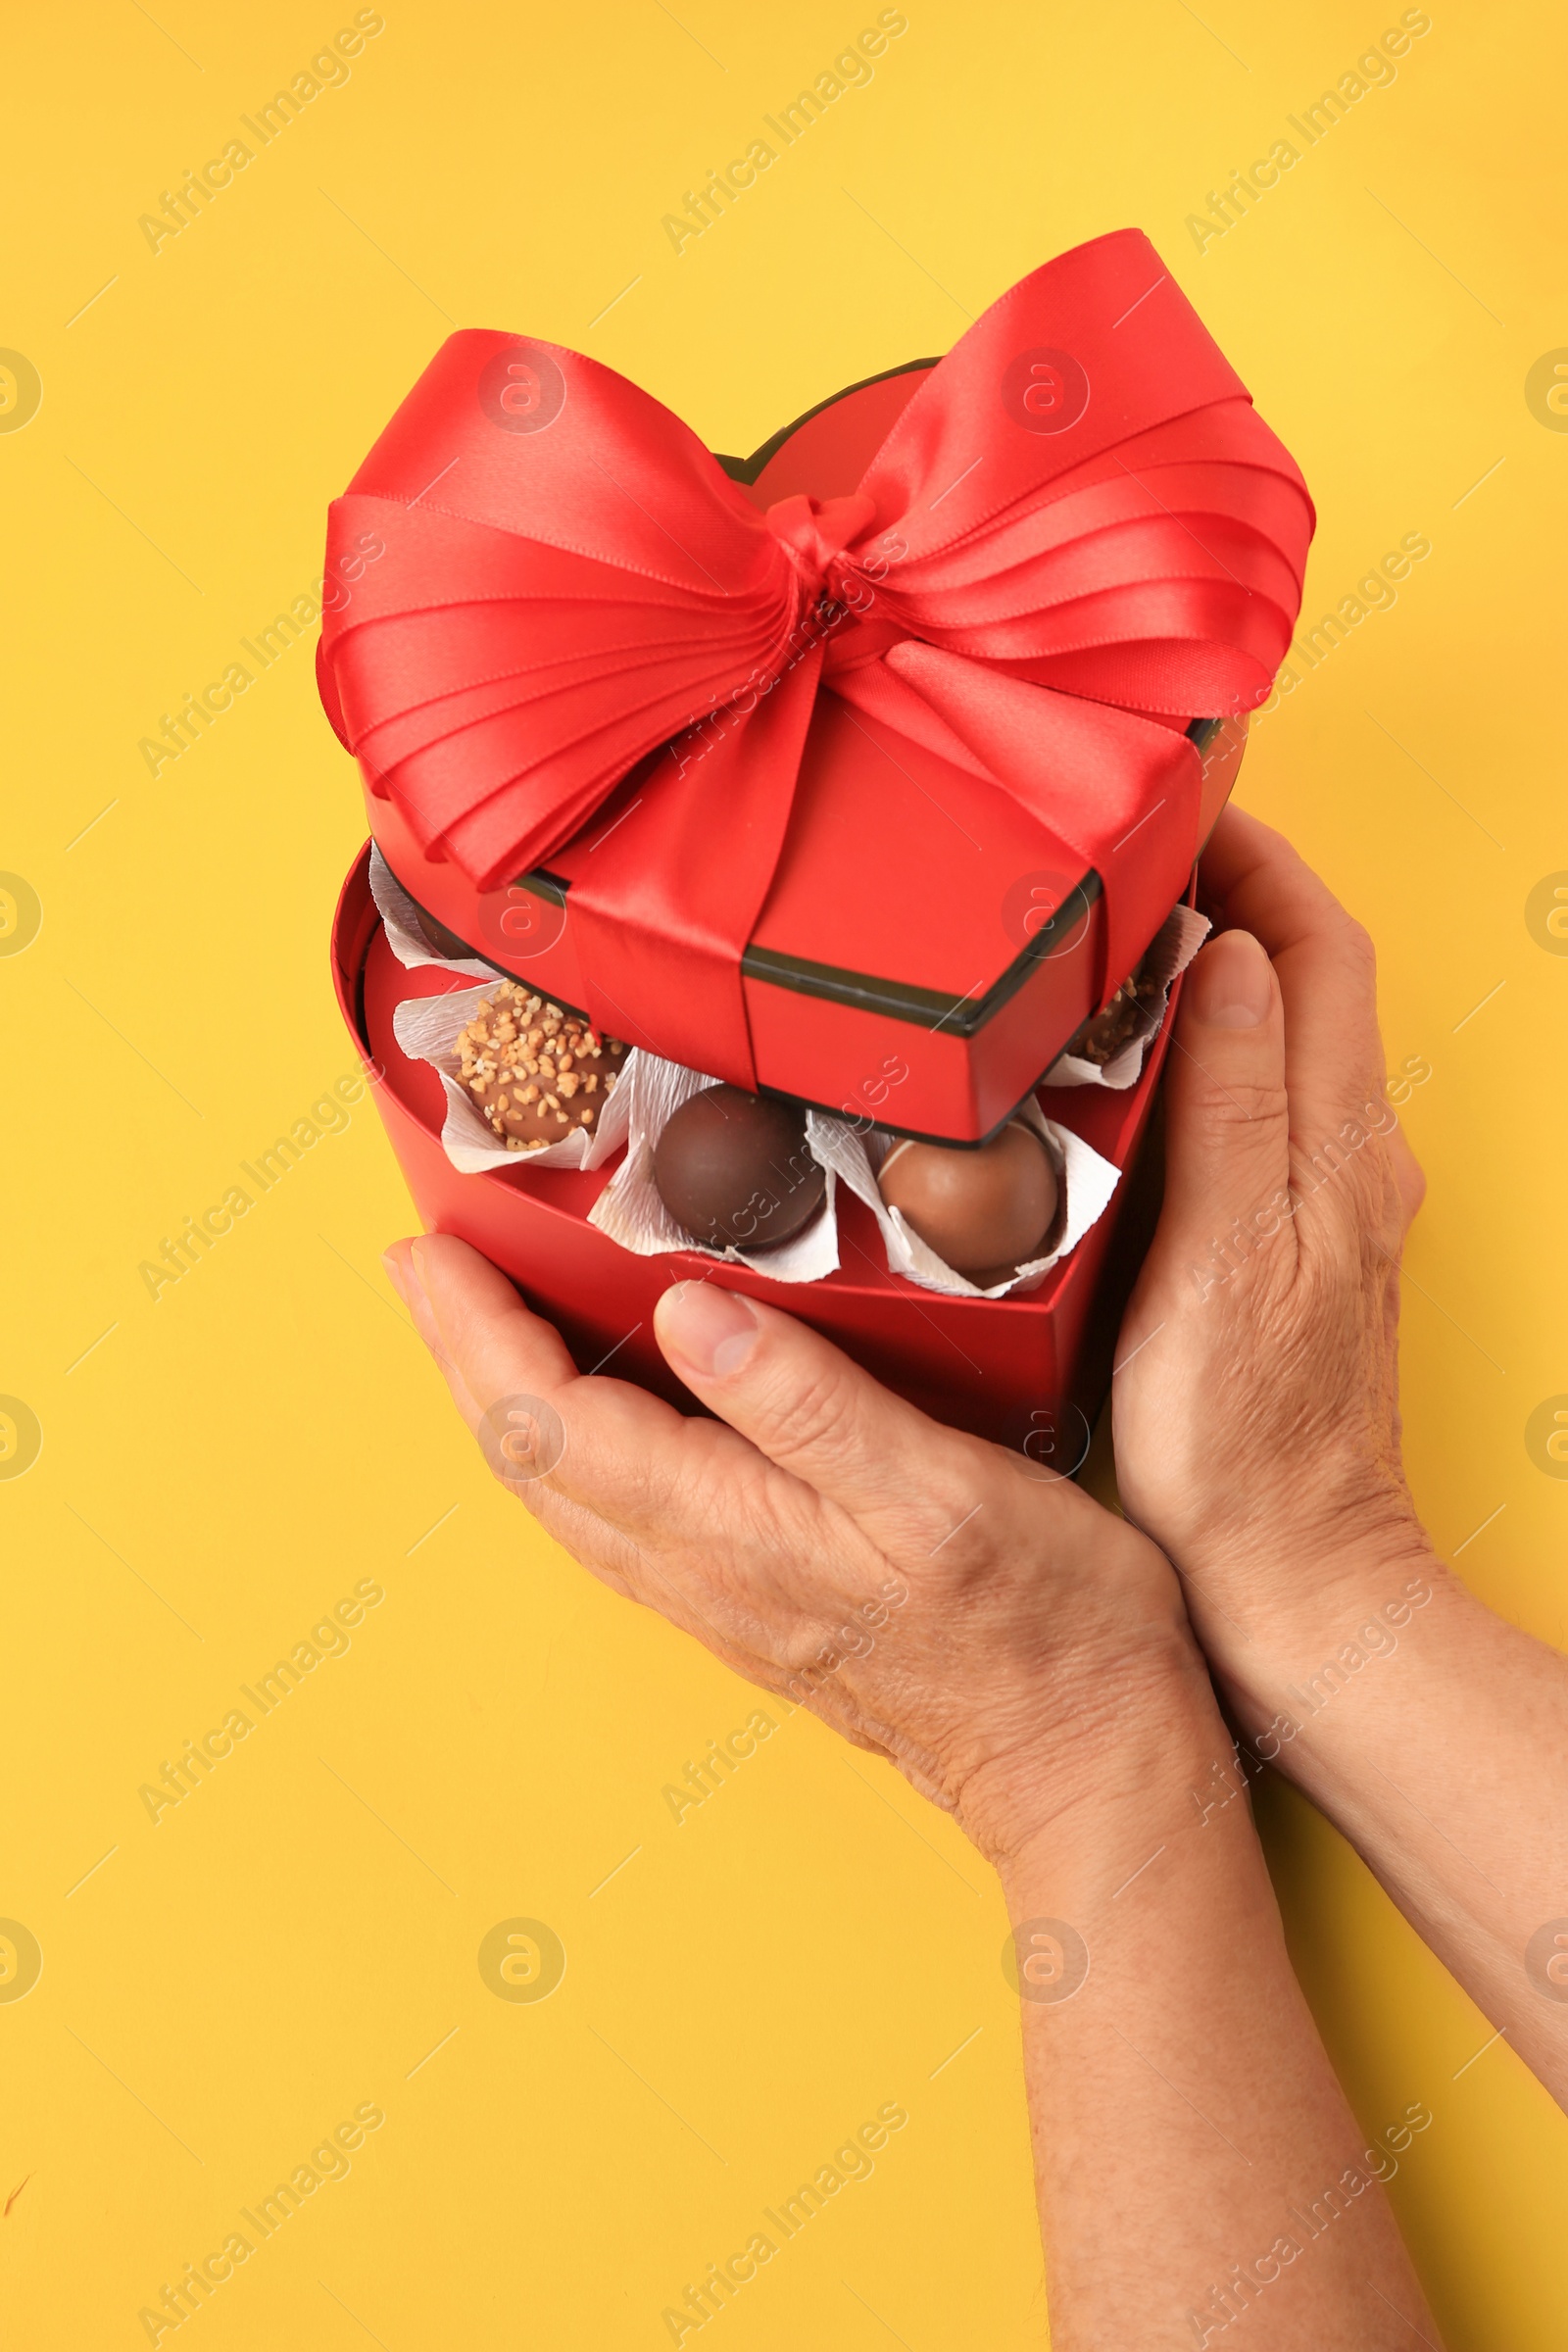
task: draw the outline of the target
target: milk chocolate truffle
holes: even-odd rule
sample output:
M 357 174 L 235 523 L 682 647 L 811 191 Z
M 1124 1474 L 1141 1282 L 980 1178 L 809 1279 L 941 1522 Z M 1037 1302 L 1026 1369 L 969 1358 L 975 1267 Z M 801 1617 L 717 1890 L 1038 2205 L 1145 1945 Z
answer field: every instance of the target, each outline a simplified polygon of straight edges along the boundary
M 889 1152 L 877 1176 L 883 1200 L 948 1266 L 985 1289 L 1010 1278 L 1020 1264 L 1041 1256 L 1057 1213 L 1058 1188 L 1053 1163 L 1036 1130 L 1015 1118 L 987 1144 L 975 1150 L 902 1140 Z
M 463 1081 L 497 1138 L 513 1152 L 535 1152 L 580 1129 L 593 1130 L 613 1088 L 626 1049 L 621 1043 L 601 1036 L 586 1021 L 512 982 L 498 982 L 455 1041 Z
M 825 1172 L 807 1148 L 805 1109 L 789 1102 L 756 1096 L 720 1083 L 689 1098 L 669 1118 L 654 1150 L 653 1172 L 655 1187 L 672 1217 L 697 1240 L 712 1248 L 765 1249 L 786 1242 L 802 1230 L 818 1208 L 825 1195 Z
M 1149 975 L 1147 957 L 1117 990 L 1109 1004 L 1079 1030 L 1063 1051 L 1100 1068 L 1108 1063 L 1131 1039 L 1145 1011 L 1156 1008 L 1166 984 Z

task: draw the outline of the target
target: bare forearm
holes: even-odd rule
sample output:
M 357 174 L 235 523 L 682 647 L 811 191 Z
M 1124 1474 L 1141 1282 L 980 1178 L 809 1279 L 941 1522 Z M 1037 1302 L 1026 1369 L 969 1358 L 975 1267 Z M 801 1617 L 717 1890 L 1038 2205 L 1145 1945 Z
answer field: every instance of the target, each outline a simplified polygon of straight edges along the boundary
M 1272 1615 L 1268 1637 L 1229 1647 L 1227 1686 L 1244 1731 L 1347 1834 L 1419 1932 L 1563 2105 L 1568 2103 L 1568 1660 L 1492 1613 L 1428 1552 L 1345 1563 L 1321 1600 L 1304 1582 L 1300 1601 Z
M 1131 1731 L 1095 1792 L 1055 1819 L 1004 1875 L 1012 1917 L 1054 2344 L 1062 2352 L 1215 2344 L 1233 2318 L 1261 2305 L 1263 2338 L 1279 2352 L 1335 2342 L 1404 2349 L 1412 2321 L 1434 2343 L 1438 2337 L 1375 2174 L 1388 2162 L 1367 2148 L 1337 2083 L 1290 1968 L 1272 1893 L 1245 1800 L 1204 1817 L 1196 1797 L 1232 1751 L 1206 1682 L 1196 1662 Z

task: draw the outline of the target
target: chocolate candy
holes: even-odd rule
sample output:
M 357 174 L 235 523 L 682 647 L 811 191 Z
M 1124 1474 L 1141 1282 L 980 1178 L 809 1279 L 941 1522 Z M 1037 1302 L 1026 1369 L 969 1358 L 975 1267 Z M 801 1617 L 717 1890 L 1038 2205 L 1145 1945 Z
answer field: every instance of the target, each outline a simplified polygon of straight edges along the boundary
M 463 1081 L 497 1138 L 512 1152 L 532 1152 L 564 1140 L 576 1129 L 593 1129 L 614 1085 L 626 1047 L 596 1032 L 589 1023 L 512 982 L 498 982 L 455 1040 Z
M 1020 1264 L 1041 1256 L 1058 1211 L 1058 1187 L 1053 1163 L 1036 1130 L 1016 1117 L 980 1149 L 968 1149 L 904 1141 L 894 1143 L 877 1176 L 885 1204 L 900 1211 L 907 1226 L 953 1270 L 986 1289 L 1010 1278 Z
M 690 1097 L 669 1118 L 653 1152 L 653 1182 L 671 1216 L 696 1240 L 718 1250 L 730 1245 L 749 1250 L 774 1247 L 798 1234 L 819 1207 L 825 1193 L 825 1172 L 807 1147 L 805 1111 L 798 1103 L 755 1096 L 728 1084 L 717 1084 Z
M 1081 1028 L 1063 1051 L 1102 1068 L 1113 1058 L 1134 1034 L 1145 1011 L 1156 1008 L 1166 984 L 1150 976 L 1146 971 L 1147 959 L 1122 983 L 1108 1004 Z

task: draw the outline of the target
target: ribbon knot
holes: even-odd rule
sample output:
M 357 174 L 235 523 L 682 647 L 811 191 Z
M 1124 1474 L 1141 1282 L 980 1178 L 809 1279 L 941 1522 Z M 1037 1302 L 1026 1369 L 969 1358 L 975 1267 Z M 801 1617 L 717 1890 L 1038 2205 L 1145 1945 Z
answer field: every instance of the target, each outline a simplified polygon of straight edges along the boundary
M 853 606 L 854 598 L 843 594 L 853 567 L 846 561 L 846 552 L 875 517 L 875 502 L 865 491 L 822 500 L 801 492 L 769 506 L 764 516 L 766 527 L 785 549 L 801 581 L 802 611 L 819 611 L 825 598 L 830 604 Z

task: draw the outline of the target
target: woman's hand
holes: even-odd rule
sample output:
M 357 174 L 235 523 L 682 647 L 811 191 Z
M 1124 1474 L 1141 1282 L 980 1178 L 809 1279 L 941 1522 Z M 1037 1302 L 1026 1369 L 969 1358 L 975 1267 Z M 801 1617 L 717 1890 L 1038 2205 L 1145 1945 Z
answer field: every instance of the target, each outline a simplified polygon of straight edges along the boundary
M 951 1811 L 989 1858 L 1003 1863 L 1075 1796 L 1117 1772 L 1119 1719 L 1155 1722 L 1169 1682 L 1203 1679 L 1174 1578 L 1156 1546 L 1070 1484 L 997 1446 L 932 1423 L 794 1319 L 712 1283 L 680 1284 L 661 1300 L 656 1331 L 669 1364 L 718 1419 L 685 1418 L 638 1387 L 578 1374 L 555 1329 L 527 1311 L 507 1280 L 465 1243 L 439 1236 L 396 1244 L 385 1262 L 493 1466 L 554 1537 L 612 1588 L 659 1610 L 749 1679 L 802 1700 L 856 1743 L 892 1757 L 918 1789 Z
M 1242 1668 L 1249 1635 L 1262 1617 L 1286 1623 L 1362 1562 L 1427 1557 L 1400 1463 L 1396 1380 L 1398 1267 L 1402 1238 L 1421 1199 L 1423 1180 L 1386 1098 L 1371 942 L 1279 834 L 1234 808 L 1222 814 L 1200 874 L 1221 929 L 1188 973 L 1166 1077 L 1167 1165 L 1162 1219 L 1122 1328 L 1113 1427 L 1121 1494 L 1128 1511 L 1179 1563 L 1204 1648 L 1226 1668 Z
M 1568 2004 L 1550 1973 L 1568 1947 L 1561 1857 L 1568 1843 L 1568 1662 L 1489 1611 L 1433 1556 L 1401 1471 L 1396 1372 L 1398 1254 L 1423 1183 L 1386 1102 L 1369 941 L 1282 839 L 1252 818 L 1227 811 L 1200 873 L 1225 932 L 1195 960 L 1182 1001 L 1167 1082 L 1167 1188 L 1161 1221 L 1124 1325 L 1113 1397 L 1119 1490 L 1131 1516 L 1162 1544 L 1184 1579 L 1190 1615 L 1250 1746 L 1295 1779 L 1354 1843 L 1411 1921 L 1560 2101 L 1568 2106 Z M 1216 1804 L 1244 1775 L 1236 1768 L 1210 1791 Z
M 930 1422 L 792 1318 L 709 1282 L 680 1285 L 661 1300 L 656 1331 L 668 1361 L 716 1419 L 687 1418 L 631 1385 L 576 1374 L 564 1345 L 487 1262 L 460 1242 L 438 1237 L 396 1245 L 387 1263 L 485 1455 L 554 1536 L 609 1584 L 663 1612 L 749 1679 L 798 1697 L 853 1740 L 895 1759 L 917 1788 L 948 1808 L 1001 1872 L 1011 1915 L 1054 2340 L 1063 2348 L 1206 2342 L 1261 2293 L 1278 2352 L 1342 2341 L 1386 2352 L 1433 2329 L 1377 2181 L 1383 2159 L 1364 2150 L 1294 1980 L 1246 1803 L 1202 1815 L 1200 1793 L 1231 1753 L 1168 1564 L 1148 1539 L 1024 1458 Z M 1291 2223 L 1328 2184 L 1344 2209 L 1322 2246 L 1299 2262 L 1314 2227 Z

